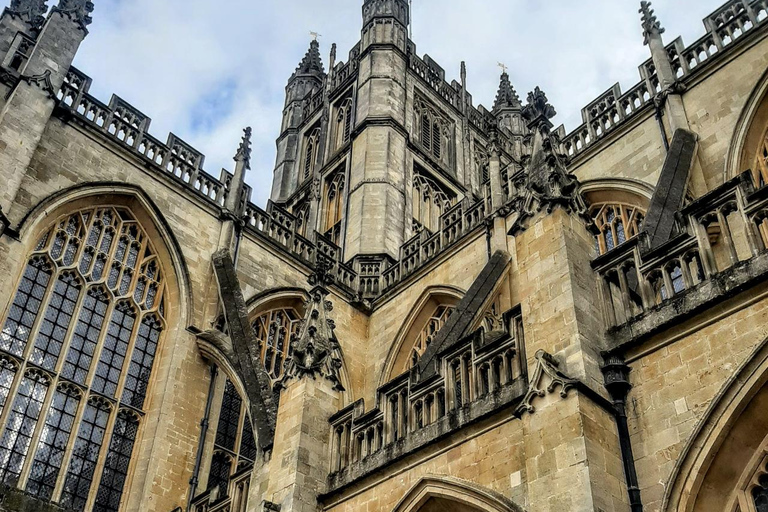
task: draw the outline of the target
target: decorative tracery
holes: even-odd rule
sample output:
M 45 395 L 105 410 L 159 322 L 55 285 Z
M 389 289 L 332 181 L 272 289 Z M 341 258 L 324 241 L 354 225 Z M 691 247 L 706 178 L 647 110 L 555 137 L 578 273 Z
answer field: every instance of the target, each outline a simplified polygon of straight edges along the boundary
M 441 164 L 446 167 L 450 167 L 450 149 L 452 145 L 452 126 L 450 122 L 431 105 L 424 99 L 417 97 L 414 104 L 415 128 L 414 133 L 416 139 L 424 151 Z
M 440 305 L 435 310 L 418 335 L 415 341 L 411 356 L 411 367 L 415 366 L 421 357 L 430 345 L 439 331 L 445 324 L 455 308 L 454 306 L 444 305 Z
M 164 282 L 157 255 L 146 233 L 129 209 L 122 207 L 87 208 L 60 218 L 41 236 L 25 268 L 0 334 L 0 481 L 17 486 L 40 499 L 55 501 L 70 510 L 116 511 L 119 507 L 139 430 L 156 352 L 164 329 Z
M 350 141 L 352 124 L 353 108 L 353 103 L 351 98 L 347 98 L 340 103 L 337 110 L 335 131 L 336 137 L 336 143 L 335 148 L 338 149 Z
M 591 209 L 591 215 L 600 231 L 596 239 L 596 245 L 600 254 L 604 254 L 639 234 L 645 217 L 645 212 L 636 206 L 618 203 L 594 204 Z
M 294 308 L 281 308 L 264 312 L 258 316 L 252 325 L 260 346 L 261 358 L 267 372 L 273 380 L 277 380 L 282 376 L 284 363 L 290 351 L 291 336 L 298 335 L 300 317 Z
M 327 186 L 325 197 L 325 212 L 324 235 L 337 245 L 340 245 L 342 219 L 343 217 L 343 210 L 345 179 L 343 172 L 336 172 L 331 179 Z
M 319 147 L 320 127 L 312 129 L 305 138 L 303 169 L 303 176 L 302 181 L 306 181 L 310 179 L 314 172 L 317 160 Z
M 428 177 L 418 172 L 414 173 L 413 184 L 413 231 L 418 232 L 425 228 L 432 232 L 438 231 L 440 227 L 440 216 L 453 205 L 453 200 L 435 181 Z

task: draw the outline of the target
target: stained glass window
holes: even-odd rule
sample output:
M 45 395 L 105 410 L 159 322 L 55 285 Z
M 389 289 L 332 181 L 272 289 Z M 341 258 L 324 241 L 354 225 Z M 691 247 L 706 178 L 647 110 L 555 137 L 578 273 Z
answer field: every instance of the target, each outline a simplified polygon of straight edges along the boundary
M 10 407 L 0 428 L 0 481 L 21 487 L 40 499 L 58 502 L 67 509 L 82 511 L 93 501 L 95 510 L 116 511 L 125 485 L 155 359 L 163 331 L 165 306 L 165 285 L 157 255 L 144 230 L 127 207 L 98 207 L 85 209 L 60 217 L 39 238 L 22 274 L 14 299 L 4 316 L 0 336 L 0 413 Z M 128 407 L 109 422 L 112 412 L 120 407 L 117 399 Z
M 216 445 L 230 451 L 234 451 L 237 437 L 242 401 L 234 386 L 231 381 L 227 380 L 226 383 L 218 425 L 216 433 Z

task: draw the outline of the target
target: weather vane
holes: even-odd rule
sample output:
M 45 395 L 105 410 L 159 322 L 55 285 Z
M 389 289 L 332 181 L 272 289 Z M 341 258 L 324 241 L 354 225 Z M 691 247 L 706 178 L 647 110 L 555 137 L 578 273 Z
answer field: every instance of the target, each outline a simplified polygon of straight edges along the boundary
M 322 35 L 314 31 L 310 31 L 309 33 L 311 37 L 312 37 L 314 41 L 317 41 L 319 37 L 322 37 Z
M 500 62 L 498 62 L 497 65 L 502 69 L 503 73 L 507 73 L 508 67 L 504 64 Z

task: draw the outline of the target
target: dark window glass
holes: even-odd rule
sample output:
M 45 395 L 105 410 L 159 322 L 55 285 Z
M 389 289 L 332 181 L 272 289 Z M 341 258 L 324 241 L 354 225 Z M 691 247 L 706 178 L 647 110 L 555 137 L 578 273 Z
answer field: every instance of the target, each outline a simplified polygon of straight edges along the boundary
M 6 423 L 6 429 L 0 441 L 0 481 L 12 485 L 16 485 L 23 466 L 36 425 L 38 421 L 48 387 L 47 379 L 43 375 L 33 374 L 24 377 L 22 381 Z
M 99 400 L 92 400 L 87 405 L 79 428 L 60 501 L 60 504 L 66 508 L 80 512 L 84 510 L 88 497 L 97 462 L 100 449 L 104 438 L 105 430 L 109 416 L 109 405 Z
M 18 356 L 22 355 L 30 334 L 31 329 L 40 309 L 42 300 L 51 277 L 51 269 L 43 258 L 36 258 L 27 265 L 17 292 L 0 335 L 0 348 Z
M 257 450 L 251 421 L 248 415 L 246 415 L 242 433 L 239 453 L 241 459 L 245 459 L 251 463 L 255 461 L 257 454 Z
M 68 272 L 63 274 L 57 279 L 36 338 L 34 348 L 30 357 L 30 361 L 50 371 L 54 370 L 60 354 L 73 315 L 80 291 L 80 283 L 74 274 Z
M 104 469 L 98 491 L 94 508 L 94 512 L 113 512 L 118 510 L 128 472 L 131 456 L 138 431 L 139 423 L 138 419 L 130 413 L 122 410 L 118 415 L 110 444 Z
M 143 407 L 156 350 L 162 330 L 162 326 L 157 318 L 153 316 L 147 316 L 140 324 L 134 350 L 132 356 L 122 397 L 123 402 L 137 408 Z
M 26 489 L 31 494 L 48 501 L 53 493 L 73 426 L 79 403 L 79 393 L 71 388 L 65 387 L 56 391 L 53 398 L 45 424 L 41 433 Z
M 763 475 L 759 480 L 759 486 L 753 490 L 753 496 L 757 512 L 768 512 L 768 475 Z
M 231 381 L 227 380 L 216 435 L 215 444 L 230 451 L 234 451 L 238 429 L 239 419 L 242 401 L 237 391 Z
M 3 411 L 17 370 L 16 364 L 8 358 L 0 358 L 0 415 Z
M 62 376 L 80 384 L 85 385 L 88 373 L 104 322 L 109 302 L 109 296 L 100 288 L 92 288 L 86 295 L 62 370 Z
M 232 462 L 230 456 L 223 452 L 215 452 L 213 456 L 211 466 L 208 483 L 208 490 L 212 491 L 217 488 L 219 489 L 219 497 L 225 496 L 227 492 L 227 487 L 231 470 Z
M 94 390 L 109 396 L 115 396 L 117 385 L 122 369 L 135 322 L 135 312 L 128 305 L 121 303 L 115 309 L 112 315 L 92 386 Z

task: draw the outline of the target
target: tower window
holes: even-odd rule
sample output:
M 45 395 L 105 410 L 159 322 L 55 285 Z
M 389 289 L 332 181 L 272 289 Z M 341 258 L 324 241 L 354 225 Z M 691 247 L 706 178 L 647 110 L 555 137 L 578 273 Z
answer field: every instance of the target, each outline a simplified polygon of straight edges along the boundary
M 345 179 L 343 169 L 334 174 L 327 186 L 325 197 L 325 212 L 324 235 L 337 245 L 341 245 L 341 232 L 343 213 Z
M 450 161 L 448 151 L 452 136 L 451 135 L 450 122 L 433 107 L 424 100 L 417 97 L 414 108 L 416 129 L 414 131 L 417 141 L 425 152 L 436 161 L 446 167 L 450 166 Z
M 340 103 L 337 111 L 335 132 L 336 136 L 336 150 L 350 141 L 351 136 L 353 109 L 353 103 L 351 98 L 347 98 Z
M 440 218 L 452 205 L 455 199 L 452 197 L 432 179 L 416 171 L 413 180 L 413 196 L 412 200 L 413 218 L 413 231 L 418 232 L 423 229 L 427 229 L 431 232 L 437 232 L 440 228 Z
M 302 181 L 306 181 L 310 179 L 314 173 L 317 162 L 319 145 L 320 128 L 315 128 L 305 137 L 305 145 Z

